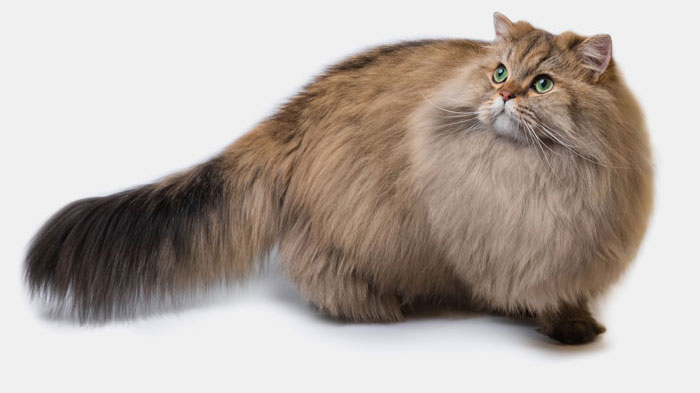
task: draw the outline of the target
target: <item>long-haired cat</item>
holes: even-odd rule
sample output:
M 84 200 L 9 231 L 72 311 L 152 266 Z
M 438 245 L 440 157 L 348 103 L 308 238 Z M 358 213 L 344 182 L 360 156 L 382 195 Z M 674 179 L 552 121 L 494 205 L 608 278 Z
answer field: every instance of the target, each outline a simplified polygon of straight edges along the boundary
M 26 276 L 33 294 L 64 308 L 83 323 L 131 316 L 144 303 L 176 302 L 192 292 L 242 279 L 276 243 L 282 266 L 307 300 L 330 316 L 353 321 L 391 322 L 403 319 L 405 308 L 418 299 L 459 304 L 511 315 L 526 315 L 538 319 L 541 332 L 565 344 L 588 343 L 605 330 L 591 315 L 587 304 L 620 277 L 640 246 L 652 205 L 652 174 L 647 134 L 642 114 L 613 61 L 611 39 L 607 34 L 585 37 L 569 32 L 555 35 L 495 13 L 496 40 L 490 43 L 458 39 L 410 42 L 368 50 L 330 67 L 275 113 L 210 161 L 157 182 L 108 196 L 81 200 L 70 204 L 49 220 L 35 237 L 26 256 Z

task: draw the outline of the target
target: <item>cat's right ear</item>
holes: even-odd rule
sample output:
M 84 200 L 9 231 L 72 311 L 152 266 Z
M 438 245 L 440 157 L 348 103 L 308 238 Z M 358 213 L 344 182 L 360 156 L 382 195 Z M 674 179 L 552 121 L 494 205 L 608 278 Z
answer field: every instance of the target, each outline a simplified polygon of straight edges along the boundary
M 578 47 L 578 55 L 582 62 L 583 66 L 593 71 L 594 76 L 596 80 L 605 72 L 612 58 L 612 44 L 611 37 L 606 34 L 598 34 L 584 40 Z
M 509 20 L 506 16 L 498 12 L 494 12 L 493 16 L 494 22 L 494 27 L 496 35 L 496 41 L 499 42 L 505 41 L 511 34 L 512 30 L 514 26 L 513 22 Z

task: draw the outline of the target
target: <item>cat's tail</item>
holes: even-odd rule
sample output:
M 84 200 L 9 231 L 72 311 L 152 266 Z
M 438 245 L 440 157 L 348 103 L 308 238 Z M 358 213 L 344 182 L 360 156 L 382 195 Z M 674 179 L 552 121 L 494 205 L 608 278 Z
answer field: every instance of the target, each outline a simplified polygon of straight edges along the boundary
M 82 322 L 100 322 L 116 318 L 131 318 L 152 307 L 175 306 L 194 292 L 199 292 L 243 278 L 256 267 L 255 262 L 274 246 L 279 226 L 280 188 L 272 168 L 284 161 L 270 145 L 254 140 L 256 135 L 248 135 L 221 155 L 189 170 L 164 179 L 159 182 L 107 196 L 84 199 L 71 203 L 53 216 L 40 230 L 30 244 L 25 263 L 26 280 L 34 297 L 47 301 L 52 310 L 65 314 Z M 274 155 L 282 161 L 276 164 Z

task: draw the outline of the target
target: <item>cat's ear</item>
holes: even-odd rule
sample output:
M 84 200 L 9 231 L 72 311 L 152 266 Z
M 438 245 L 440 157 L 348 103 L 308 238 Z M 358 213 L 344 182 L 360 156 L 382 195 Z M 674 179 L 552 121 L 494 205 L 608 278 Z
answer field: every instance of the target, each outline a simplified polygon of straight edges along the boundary
M 504 15 L 498 12 L 494 12 L 493 16 L 495 33 L 496 33 L 496 41 L 498 42 L 505 41 L 511 34 L 514 24 Z
M 612 41 L 610 35 L 604 34 L 598 34 L 590 37 L 584 40 L 577 48 L 579 58 L 581 59 L 583 65 L 594 73 L 595 78 L 598 79 L 606 70 L 612 58 Z

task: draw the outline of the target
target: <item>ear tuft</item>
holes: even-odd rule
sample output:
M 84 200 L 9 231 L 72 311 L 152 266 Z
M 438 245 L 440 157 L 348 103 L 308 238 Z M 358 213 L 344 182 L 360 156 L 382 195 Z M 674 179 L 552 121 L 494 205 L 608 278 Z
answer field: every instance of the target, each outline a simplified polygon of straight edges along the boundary
M 493 16 L 495 33 L 496 33 L 496 41 L 505 41 L 511 34 L 512 29 L 514 25 L 506 16 L 498 12 L 494 12 Z
M 578 46 L 578 55 L 585 67 L 591 69 L 597 78 L 603 74 L 607 68 L 612 58 L 612 41 L 610 35 L 604 34 L 599 34 L 586 39 Z

